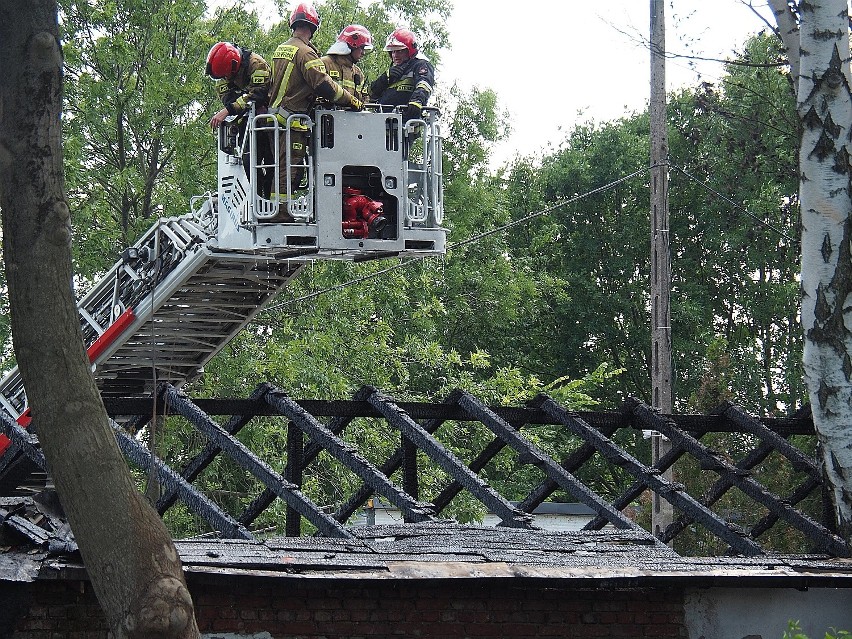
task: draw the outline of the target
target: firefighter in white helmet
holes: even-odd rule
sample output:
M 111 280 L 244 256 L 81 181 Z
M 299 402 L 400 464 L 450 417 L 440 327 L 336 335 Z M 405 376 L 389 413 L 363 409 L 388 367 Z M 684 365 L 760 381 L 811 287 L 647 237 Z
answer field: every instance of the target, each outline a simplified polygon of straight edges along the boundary
M 361 25 L 354 24 L 344 28 L 322 59 L 326 67 L 329 76 L 340 84 L 362 102 L 368 99 L 367 90 L 365 84 L 366 79 L 364 74 L 357 64 L 360 59 L 368 52 L 373 50 L 372 36 L 367 28 Z

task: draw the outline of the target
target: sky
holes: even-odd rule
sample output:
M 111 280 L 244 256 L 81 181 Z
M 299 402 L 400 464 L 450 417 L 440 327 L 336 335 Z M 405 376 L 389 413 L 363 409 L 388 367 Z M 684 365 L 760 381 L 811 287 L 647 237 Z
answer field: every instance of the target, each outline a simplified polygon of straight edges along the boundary
M 556 148 L 574 126 L 592 120 L 602 123 L 644 109 L 649 97 L 650 60 L 647 44 L 650 26 L 650 0 L 453 0 L 453 13 L 447 24 L 450 35 L 450 49 L 443 52 L 436 74 L 436 85 L 449 86 L 455 81 L 465 88 L 476 86 L 496 91 L 500 106 L 510 114 L 511 134 L 493 150 L 492 164 L 496 167 L 518 155 L 537 155 Z M 749 0 L 665 0 L 666 48 L 669 53 L 701 58 L 731 59 L 749 35 L 767 27 L 744 3 Z M 684 86 L 697 86 L 700 81 L 717 82 L 724 72 L 722 63 L 670 57 L 666 70 L 668 92 Z M 270 17 L 275 5 L 268 0 L 257 0 L 252 3 L 262 16 Z M 757 10 L 771 20 L 772 16 L 764 0 L 750 0 Z M 373 34 L 379 51 L 386 34 Z M 208 0 L 210 6 L 225 0 Z
M 435 82 L 494 89 L 502 106 L 511 113 L 512 135 L 495 149 L 494 158 L 498 165 L 518 154 L 531 156 L 555 147 L 575 125 L 591 120 L 602 122 L 643 110 L 649 98 L 650 58 L 646 43 L 650 28 L 650 0 L 530 0 L 526 3 L 506 0 L 455 0 L 453 15 L 449 22 L 452 50 L 443 56 Z M 767 27 L 764 22 L 739 0 L 665 0 L 666 50 L 671 53 L 707 58 L 731 58 L 748 36 Z M 721 63 L 676 58 L 667 60 L 666 75 L 668 92 L 684 86 L 696 86 L 700 80 L 716 82 L 725 72 Z M 763 0 L 752 2 L 770 21 L 772 17 Z

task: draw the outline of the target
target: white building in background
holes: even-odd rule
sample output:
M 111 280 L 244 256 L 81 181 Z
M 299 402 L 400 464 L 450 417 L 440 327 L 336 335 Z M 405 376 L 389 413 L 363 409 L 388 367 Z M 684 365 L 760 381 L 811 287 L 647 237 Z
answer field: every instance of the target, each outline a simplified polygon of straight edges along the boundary
M 538 506 L 533 513 L 534 520 L 533 525 L 541 529 L 551 531 L 578 531 L 595 517 L 595 511 L 583 504 L 577 503 L 568 503 L 546 502 Z M 371 498 L 367 503 L 349 523 L 354 526 L 399 524 L 403 523 L 402 513 L 395 507 L 377 498 Z M 492 513 L 487 513 L 482 522 L 482 526 L 495 527 L 500 523 L 500 519 Z

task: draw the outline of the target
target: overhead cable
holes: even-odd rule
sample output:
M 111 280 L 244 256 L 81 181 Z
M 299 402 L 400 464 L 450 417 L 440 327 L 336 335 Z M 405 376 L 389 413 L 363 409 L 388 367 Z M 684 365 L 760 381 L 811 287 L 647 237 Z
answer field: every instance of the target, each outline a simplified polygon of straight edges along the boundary
M 576 195 L 558 202 L 544 209 L 530 214 L 501 226 L 489 230 L 461 241 L 448 245 L 447 249 L 448 253 L 458 248 L 475 243 L 494 234 L 505 231 L 513 227 L 527 222 L 533 219 L 550 213 L 557 209 L 576 202 L 596 194 L 604 192 L 624 182 L 640 175 L 655 167 L 651 166 L 636 171 L 619 179 L 585 193 Z M 265 311 L 276 310 L 287 307 L 357 284 L 405 267 L 414 262 L 419 262 L 423 258 L 410 258 L 386 268 L 353 279 L 334 286 L 319 290 L 294 299 L 270 306 Z
M 671 167 L 684 175 L 704 188 L 711 193 L 728 203 L 737 210 L 745 214 L 760 224 L 771 230 L 781 237 L 794 244 L 797 242 L 781 230 L 771 224 L 751 213 L 742 206 L 712 187 L 710 185 L 689 173 L 684 169 L 674 164 L 670 164 Z
M 667 161 L 640 169 L 609 183 L 586 192 L 559 201 L 539 211 L 534 212 L 500 226 L 448 245 L 447 252 L 478 242 L 490 236 L 504 231 L 550 213 L 560 208 L 607 191 L 627 181 L 644 174 L 661 165 L 669 166 L 699 184 L 708 191 L 790 242 L 796 242 L 781 230 L 751 213 L 746 209 L 708 184 L 695 177 L 682 168 Z M 385 268 L 309 294 L 268 307 L 266 311 L 282 309 L 315 298 L 328 293 L 335 292 L 405 267 L 415 262 L 419 262 L 423 258 L 409 258 Z

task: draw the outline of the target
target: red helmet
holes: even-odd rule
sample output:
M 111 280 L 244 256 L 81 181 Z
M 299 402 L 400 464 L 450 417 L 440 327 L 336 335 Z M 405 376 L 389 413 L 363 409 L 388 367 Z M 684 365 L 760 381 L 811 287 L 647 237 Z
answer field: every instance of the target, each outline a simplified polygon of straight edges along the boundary
M 389 51 L 406 49 L 410 57 L 416 56 L 418 52 L 417 44 L 415 35 L 409 30 L 400 28 L 395 30 L 388 36 L 384 50 Z
M 239 67 L 241 59 L 241 51 L 234 45 L 227 42 L 219 42 L 212 47 L 207 56 L 206 69 L 206 74 L 215 79 L 226 78 L 232 77 L 237 71 Z
M 289 23 L 292 30 L 298 23 L 303 23 L 308 26 L 315 32 L 320 27 L 320 17 L 318 13 L 311 3 L 307 2 L 303 2 L 298 4 L 291 14 Z

